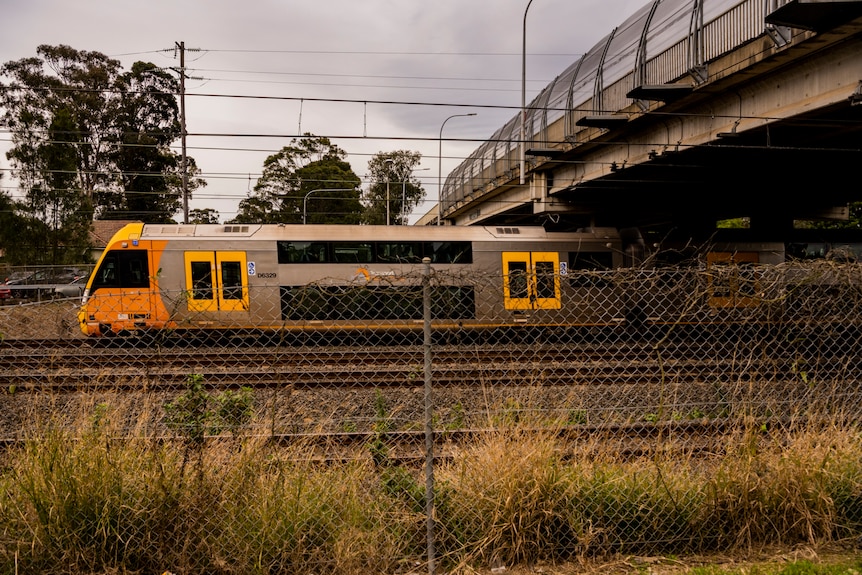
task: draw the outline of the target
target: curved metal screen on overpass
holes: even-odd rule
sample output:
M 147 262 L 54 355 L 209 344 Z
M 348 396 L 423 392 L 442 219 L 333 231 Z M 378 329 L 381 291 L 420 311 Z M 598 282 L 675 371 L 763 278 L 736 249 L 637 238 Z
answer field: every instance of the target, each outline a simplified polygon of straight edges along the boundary
M 527 106 L 525 122 L 526 148 L 550 148 L 581 143 L 590 118 L 600 123 L 636 102 L 629 94 L 641 86 L 674 84 L 697 72 L 698 68 L 741 45 L 767 34 L 769 26 L 764 18 L 789 0 L 653 0 L 628 18 L 559 75 Z M 477 149 L 447 177 L 441 193 L 441 209 L 444 214 L 498 182 L 510 180 L 519 170 L 520 132 L 521 114 L 517 114 Z

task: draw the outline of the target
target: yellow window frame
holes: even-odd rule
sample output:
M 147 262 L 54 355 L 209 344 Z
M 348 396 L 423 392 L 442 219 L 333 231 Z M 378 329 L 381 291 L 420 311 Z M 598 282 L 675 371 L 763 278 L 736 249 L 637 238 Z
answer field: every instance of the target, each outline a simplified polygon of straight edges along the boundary
M 709 252 L 707 256 L 708 284 L 708 304 L 712 307 L 720 308 L 735 307 L 753 307 L 759 304 L 759 298 L 752 296 L 761 290 L 757 272 L 752 272 L 751 277 L 744 277 L 745 266 L 759 264 L 759 254 L 755 252 Z
M 502 252 L 502 260 L 504 307 L 510 310 L 561 309 L 561 298 L 559 256 L 557 252 Z
M 186 251 L 184 255 L 185 285 L 188 295 L 188 311 L 241 311 L 249 309 L 249 297 L 246 252 L 238 251 Z

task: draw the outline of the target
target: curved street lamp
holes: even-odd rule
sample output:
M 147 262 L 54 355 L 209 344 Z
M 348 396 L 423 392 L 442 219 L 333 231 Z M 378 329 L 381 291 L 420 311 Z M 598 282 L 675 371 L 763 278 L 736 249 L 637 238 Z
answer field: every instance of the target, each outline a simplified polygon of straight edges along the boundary
M 390 182 L 391 178 L 390 174 L 390 170 L 387 170 L 386 177 L 386 191 L 385 206 L 386 220 L 385 225 L 389 226 L 390 222 Z M 390 164 L 390 167 L 396 163 L 393 158 L 389 158 L 384 161 L 384 164 Z
M 330 192 L 351 191 L 351 189 L 337 188 L 324 188 L 322 189 L 316 189 L 312 190 L 305 194 L 303 201 L 302 224 L 304 225 L 306 224 L 307 210 L 307 201 L 309 196 L 314 193 L 319 192 L 323 192 L 327 191 Z
M 438 212 L 437 225 L 442 225 L 442 140 L 443 128 L 450 119 L 457 117 L 476 116 L 478 113 L 469 113 L 465 114 L 457 114 L 447 117 L 443 122 L 440 128 L 439 139 L 438 162 Z
M 533 0 L 529 0 L 525 9 L 523 21 L 522 46 L 522 75 L 521 98 L 521 112 L 520 135 L 521 144 L 520 147 L 520 173 L 519 177 L 521 186 L 525 183 L 525 168 L 526 112 L 526 25 L 527 13 Z

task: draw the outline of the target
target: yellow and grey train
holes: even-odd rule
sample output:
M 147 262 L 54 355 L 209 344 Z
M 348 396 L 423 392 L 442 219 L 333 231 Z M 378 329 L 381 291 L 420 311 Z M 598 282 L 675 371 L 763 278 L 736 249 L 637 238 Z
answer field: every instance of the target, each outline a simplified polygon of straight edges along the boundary
M 136 223 L 125 226 L 110 240 L 87 284 L 78 318 L 82 331 L 89 336 L 126 335 L 163 330 L 185 333 L 247 329 L 284 332 L 314 330 L 359 329 L 421 330 L 423 258 L 429 258 L 433 272 L 432 317 L 439 327 L 480 328 L 522 324 L 527 321 L 556 326 L 572 320 L 571 306 L 589 300 L 583 292 L 596 288 L 571 286 L 562 280 L 571 270 L 593 267 L 611 269 L 623 265 L 623 251 L 618 233 L 612 227 L 567 233 L 546 231 L 540 227 L 369 226 L 247 224 L 168 225 Z M 587 306 L 581 313 L 582 320 L 591 313 Z
M 860 261 L 862 240 L 840 231 L 827 241 L 823 231 L 773 242 L 733 230 L 685 255 L 686 265 L 666 260 L 686 250 L 668 245 L 646 250 L 643 243 L 611 227 L 573 232 L 551 232 L 539 227 L 375 226 L 244 224 L 171 225 L 134 223 L 124 227 L 111 239 L 89 279 L 78 314 L 81 329 L 87 336 L 134 335 L 168 332 L 183 335 L 234 332 L 314 333 L 371 330 L 377 332 L 422 332 L 424 259 L 430 261 L 431 316 L 436 330 L 489 330 L 530 327 L 557 333 L 573 328 L 602 329 L 624 326 L 695 324 L 718 321 L 758 321 L 757 307 L 775 321 L 775 303 L 815 288 L 835 292 L 834 273 L 808 278 L 806 269 L 777 265 L 808 260 Z

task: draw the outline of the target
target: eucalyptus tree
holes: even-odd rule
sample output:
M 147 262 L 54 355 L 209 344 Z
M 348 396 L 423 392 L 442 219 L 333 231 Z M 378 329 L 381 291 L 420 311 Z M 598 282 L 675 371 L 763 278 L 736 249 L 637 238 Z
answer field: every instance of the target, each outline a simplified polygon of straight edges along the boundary
M 120 70 L 120 63 L 98 52 L 78 51 L 66 46 L 41 46 L 37 47 L 37 56 L 5 63 L 0 69 L 0 73 L 12 81 L 1 85 L 0 101 L 3 107 L 2 123 L 12 134 L 12 148 L 7 154 L 15 170 L 15 174 L 22 187 L 29 189 L 42 183 L 44 175 L 42 156 L 45 147 L 51 144 L 49 129 L 59 114 L 67 113 L 71 123 L 65 140 L 75 147 L 74 185 L 81 195 L 92 200 L 96 191 L 113 185 L 114 174 L 109 156 L 115 139 L 115 124 L 116 108 L 111 100 L 113 84 Z
M 90 199 L 80 194 L 75 186 L 77 138 L 71 113 L 67 108 L 57 109 L 47 132 L 48 140 L 31 159 L 39 173 L 30 186 L 24 189 L 25 195 L 21 210 L 25 216 L 32 220 L 31 225 L 25 227 L 20 237 L 33 252 L 28 263 L 54 264 L 83 262 L 90 249 L 90 229 L 93 211 Z
M 196 224 L 219 224 L 220 215 L 218 211 L 212 208 L 204 208 L 202 209 L 191 209 L 189 212 L 189 223 Z
M 391 224 L 396 225 L 405 224 L 408 216 L 425 198 L 426 193 L 414 172 L 421 159 L 421 153 L 403 150 L 390 152 L 379 152 L 369 161 L 368 166 L 371 182 L 363 197 L 364 210 L 363 222 L 369 224 Z
M 19 214 L 20 204 L 6 192 L 0 189 L 0 253 L 3 257 L 3 262 L 9 265 L 24 265 L 34 253 L 28 246 L 28 242 L 22 236 L 29 235 L 27 229 L 29 221 Z M 0 275 L 0 283 L 4 278 Z M 4 175 L 0 172 L 0 179 Z
M 196 189 L 207 184 L 197 176 L 199 172 L 193 158 L 187 158 L 185 189 L 181 169 L 181 157 L 170 149 L 169 145 L 181 135 L 180 117 L 175 94 L 179 91 L 176 76 L 149 63 L 135 62 L 130 71 L 119 75 L 115 82 L 117 100 L 116 137 L 120 145 L 113 148 L 112 159 L 118 170 L 122 185 L 117 206 L 104 201 L 101 205 L 103 217 L 114 219 L 137 219 L 149 222 L 167 223 L 173 221 L 172 216 L 181 209 L 184 192 L 190 197 Z
M 348 224 L 360 223 L 362 212 L 360 180 L 346 160 L 347 154 L 327 138 L 306 133 L 302 138 L 295 138 L 278 152 L 267 157 L 263 165 L 262 175 L 248 197 L 239 203 L 238 214 L 233 223 L 325 223 Z
M 123 71 L 120 62 L 97 52 L 75 50 L 67 45 L 37 47 L 37 56 L 4 63 L 0 72 L 8 81 L 0 84 L 0 101 L 3 111 L 0 121 L 12 134 L 12 146 L 8 154 L 15 176 L 27 194 L 45 193 L 50 186 L 45 167 L 45 155 L 60 133 L 56 126 L 59 118 L 66 118 L 60 141 L 74 150 L 74 165 L 66 169 L 66 189 L 75 191 L 87 209 L 91 209 L 97 217 L 132 217 L 146 221 L 166 221 L 178 210 L 181 185 L 177 156 L 168 146 L 181 136 L 177 102 L 178 81 L 172 74 L 148 63 L 136 62 L 128 73 Z M 198 179 L 188 179 L 190 191 L 204 183 Z M 198 174 L 190 159 L 191 175 Z

